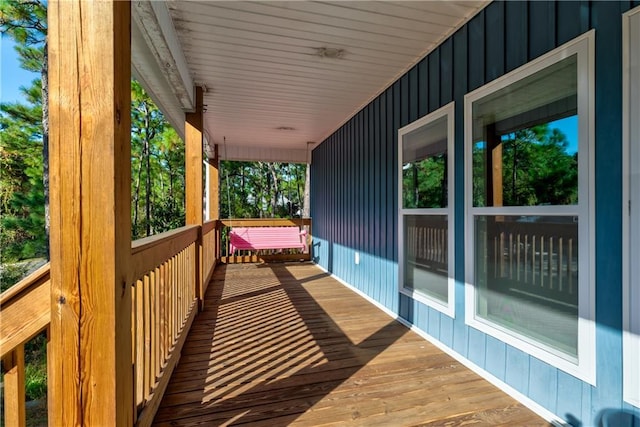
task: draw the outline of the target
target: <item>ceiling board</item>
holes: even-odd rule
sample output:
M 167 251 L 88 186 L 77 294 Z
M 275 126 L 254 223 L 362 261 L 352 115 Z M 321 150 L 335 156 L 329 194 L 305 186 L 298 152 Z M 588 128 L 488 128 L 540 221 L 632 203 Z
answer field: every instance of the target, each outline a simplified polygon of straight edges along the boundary
M 196 84 L 205 85 L 205 132 L 210 143 L 226 144 L 226 151 L 243 160 L 254 152 L 256 157 L 305 159 L 309 141 L 320 142 L 416 63 L 489 2 L 483 0 L 471 1 L 396 1 L 392 2 L 352 1 L 317 2 L 313 1 L 172 1 L 164 3 L 172 19 L 191 77 Z M 166 86 L 157 85 L 158 78 L 142 76 L 154 98 L 161 99 L 175 121 L 175 106 L 169 106 Z M 321 48 L 343 50 L 340 58 L 320 57 L 317 52 Z M 143 74 L 150 68 L 141 64 L 136 67 Z M 295 129 L 291 131 L 277 130 L 283 126 Z M 148 61 L 149 54 L 142 61 Z

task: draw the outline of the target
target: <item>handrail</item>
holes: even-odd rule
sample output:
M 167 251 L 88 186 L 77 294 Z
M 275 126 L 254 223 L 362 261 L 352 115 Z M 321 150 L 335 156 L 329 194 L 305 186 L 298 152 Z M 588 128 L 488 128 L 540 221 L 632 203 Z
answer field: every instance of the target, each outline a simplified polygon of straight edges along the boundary
M 208 220 L 203 223 L 202 228 L 202 233 L 203 235 L 209 233 L 210 231 L 215 229 L 219 221 L 220 220 Z
M 33 286 L 34 282 L 38 281 L 50 274 L 50 263 L 46 263 L 35 270 L 5 291 L 0 294 L 0 307 L 10 303 L 13 298 L 18 294 L 22 292 L 24 288 L 28 288 Z
M 0 295 L 0 310 L 2 314 L 2 322 L 0 322 L 0 356 L 4 357 L 19 345 L 28 341 L 47 327 L 50 322 L 50 264 L 46 263 Z
M 161 234 L 144 238 L 132 242 L 132 248 L 131 252 L 132 256 L 130 278 L 134 280 L 161 264 L 163 262 L 177 254 L 193 242 L 197 240 L 200 227 L 196 225 L 190 225 L 171 230 Z

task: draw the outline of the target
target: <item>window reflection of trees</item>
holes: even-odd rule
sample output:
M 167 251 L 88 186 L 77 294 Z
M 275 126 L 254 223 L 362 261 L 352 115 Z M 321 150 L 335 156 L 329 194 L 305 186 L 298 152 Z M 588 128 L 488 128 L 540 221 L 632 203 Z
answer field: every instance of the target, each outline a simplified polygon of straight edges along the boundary
M 569 141 L 563 132 L 549 124 L 543 124 L 519 130 L 500 136 L 502 181 L 502 206 L 574 205 L 578 203 L 578 153 L 569 153 Z M 487 194 L 496 168 L 491 173 L 487 174 L 487 144 L 482 141 L 474 144 L 473 151 L 473 194 L 474 206 L 490 206 L 495 204 L 488 200 Z

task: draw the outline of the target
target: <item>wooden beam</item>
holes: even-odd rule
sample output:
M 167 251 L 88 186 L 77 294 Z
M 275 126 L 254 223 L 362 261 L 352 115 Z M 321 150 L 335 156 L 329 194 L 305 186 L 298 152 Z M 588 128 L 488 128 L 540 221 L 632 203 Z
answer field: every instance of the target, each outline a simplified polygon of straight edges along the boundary
M 214 144 L 214 158 L 209 160 L 207 164 L 209 176 L 208 189 L 209 207 L 208 218 L 211 220 L 220 220 L 220 198 L 219 159 L 219 148 L 218 144 Z M 214 269 L 216 263 L 220 256 L 220 247 L 221 241 L 219 233 L 217 229 L 215 232 L 214 257 Z M 205 281 L 209 278 L 204 278 Z M 209 284 L 205 282 L 205 285 Z
M 133 424 L 133 390 L 131 334 L 131 294 L 127 280 L 131 250 L 130 187 L 130 155 L 131 7 L 129 2 L 112 1 L 50 0 L 48 6 L 49 75 L 51 206 L 51 323 L 50 392 L 49 425 L 112 425 L 125 426 Z
M 496 132 L 495 123 L 487 126 L 485 130 L 486 136 L 486 165 L 485 174 L 486 196 L 486 206 L 503 206 L 503 155 L 502 142 L 500 137 Z
M 192 113 L 186 113 L 185 128 L 185 180 L 186 192 L 185 196 L 186 200 L 186 224 L 190 225 L 194 224 L 198 225 L 202 225 L 203 221 L 203 114 L 203 91 L 201 87 L 196 87 L 196 110 Z
M 215 220 L 220 219 L 219 208 L 219 148 L 217 144 L 214 147 L 214 158 L 208 160 L 207 165 L 209 176 L 209 185 L 208 189 L 209 207 L 208 218 L 211 220 Z
M 202 226 L 203 222 L 203 198 L 204 194 L 203 171 L 203 91 L 202 87 L 196 87 L 196 110 L 192 113 L 186 113 L 185 122 L 185 181 L 186 225 L 197 225 Z M 196 296 L 202 302 L 204 298 L 202 284 L 202 238 L 200 233 L 196 250 L 195 282 Z

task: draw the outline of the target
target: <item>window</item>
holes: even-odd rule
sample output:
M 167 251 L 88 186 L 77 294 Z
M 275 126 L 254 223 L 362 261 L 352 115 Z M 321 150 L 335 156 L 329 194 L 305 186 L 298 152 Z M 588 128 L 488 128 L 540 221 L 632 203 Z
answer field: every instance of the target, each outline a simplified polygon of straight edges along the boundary
M 640 123 L 637 119 L 640 115 L 640 45 L 630 40 L 640 40 L 640 6 L 623 15 L 623 144 L 623 272 L 624 292 L 623 297 L 624 341 L 624 399 L 640 408 L 640 367 L 638 363 L 638 354 L 640 354 L 640 265 L 630 260 L 640 260 Z
M 595 344 L 592 248 L 592 160 L 591 147 L 593 99 L 593 34 L 589 33 L 465 96 L 466 226 L 466 320 L 468 324 L 589 382 L 595 381 Z
M 440 311 L 452 316 L 454 312 L 454 289 L 453 252 L 448 250 L 453 247 L 453 200 L 453 117 L 454 105 L 452 103 L 399 130 L 399 192 L 399 287 L 401 292 Z

